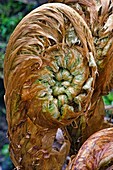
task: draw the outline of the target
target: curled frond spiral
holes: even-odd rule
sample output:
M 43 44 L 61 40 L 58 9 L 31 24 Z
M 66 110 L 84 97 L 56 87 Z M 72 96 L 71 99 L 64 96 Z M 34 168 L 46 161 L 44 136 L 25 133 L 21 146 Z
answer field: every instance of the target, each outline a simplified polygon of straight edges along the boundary
M 98 68 L 99 74 L 101 75 L 98 81 L 97 86 L 101 86 L 101 90 L 103 94 L 107 91 L 107 92 L 111 90 L 113 87 L 113 42 L 113 0 L 62 0 L 49 0 L 49 2 L 62 2 L 70 6 L 76 10 L 82 17 L 85 21 L 89 27 L 92 33 L 92 35 L 94 39 L 94 43 L 96 50 L 97 55 L 96 56 L 96 61 Z M 100 84 L 100 80 L 101 78 L 101 82 Z M 108 66 L 109 64 L 109 68 Z
M 35 10 L 25 17 L 20 23 L 15 30 L 10 39 L 9 44 L 7 50 L 5 61 L 5 75 L 6 97 L 7 99 L 9 94 L 16 97 L 17 102 L 19 102 L 20 98 L 23 103 L 29 103 L 26 107 L 28 112 L 27 113 L 30 117 L 32 110 L 33 112 L 32 119 L 38 114 L 42 115 L 49 119 L 48 115 L 62 124 L 64 118 L 66 120 L 76 117 L 77 113 L 82 111 L 86 105 L 87 101 L 85 99 L 92 94 L 95 79 L 96 67 L 94 56 L 94 48 L 90 31 L 85 23 L 75 11 L 65 5 L 61 4 L 47 4 Z M 36 114 L 32 109 L 37 110 Z M 39 120 L 36 116 L 36 122 Z M 65 11 L 63 7 L 63 6 L 65 6 Z M 32 103 L 37 102 L 33 105 Z
M 54 170 L 57 161 L 57 170 L 61 167 L 69 150 L 66 142 L 64 140 L 64 146 L 68 151 L 61 149 L 59 152 L 52 148 L 55 136 L 58 128 L 63 127 L 69 124 L 90 107 L 90 100 L 93 93 L 96 75 L 95 50 L 91 33 L 87 25 L 77 12 L 69 6 L 58 3 L 54 4 L 45 4 L 29 13 L 18 25 L 11 36 L 7 47 L 4 65 L 4 82 L 6 91 L 5 98 L 7 113 L 8 127 L 8 131 L 10 142 L 10 152 L 15 166 L 25 169 L 31 169 L 35 168 L 42 169 L 46 165 L 50 170 L 50 165 Z M 50 163 L 50 157 L 52 162 L 52 166 Z M 58 158 L 61 154 L 62 159 Z

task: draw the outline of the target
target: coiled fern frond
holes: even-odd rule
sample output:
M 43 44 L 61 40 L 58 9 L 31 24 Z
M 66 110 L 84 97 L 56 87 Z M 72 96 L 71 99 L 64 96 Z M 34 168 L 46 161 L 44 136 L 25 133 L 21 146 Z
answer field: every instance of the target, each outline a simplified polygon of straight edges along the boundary
M 49 2 L 62 2 L 70 6 L 81 15 L 84 20 L 87 24 L 91 31 L 95 48 L 96 50 L 96 62 L 98 70 L 98 75 L 96 79 L 95 88 L 93 95 L 91 99 L 91 105 L 89 109 L 88 108 L 88 112 L 81 116 L 76 120 L 76 123 L 71 124 L 68 128 L 69 133 L 72 138 L 72 143 L 73 153 L 80 148 L 81 144 L 92 134 L 97 131 L 106 127 L 108 127 L 113 126 L 104 122 L 105 110 L 103 102 L 101 96 L 106 95 L 113 87 L 113 24 L 112 20 L 113 16 L 113 1 L 111 0 L 59 0 L 49 0 Z
M 97 55 L 96 60 L 97 65 L 98 67 L 98 71 L 100 75 L 97 85 L 98 86 L 100 87 L 102 95 L 110 91 L 113 87 L 113 42 L 113 1 L 111 0 L 62 0 L 49 0 L 49 2 L 62 2 L 74 8 L 82 17 L 85 21 L 89 27 L 92 33 L 92 35 L 94 39 L 94 43 L 96 50 Z
M 69 6 L 58 3 L 53 4 L 46 4 L 34 10 L 25 17 L 22 20 L 18 25 L 11 36 L 7 47 L 4 65 L 4 81 L 6 93 L 5 94 L 5 98 L 7 114 L 8 128 L 8 133 L 10 141 L 10 151 L 11 157 L 15 166 L 21 169 L 31 170 L 32 169 L 42 169 L 46 170 L 55 169 L 61 169 L 63 163 L 68 153 L 69 153 L 70 143 L 63 130 L 66 125 L 68 125 L 85 111 L 89 108 L 94 88 L 96 75 L 97 71 L 95 59 L 95 47 L 94 47 L 92 35 L 87 25 L 77 12 Z M 55 142 L 58 128 L 61 128 L 64 134 L 60 147 L 56 147 Z

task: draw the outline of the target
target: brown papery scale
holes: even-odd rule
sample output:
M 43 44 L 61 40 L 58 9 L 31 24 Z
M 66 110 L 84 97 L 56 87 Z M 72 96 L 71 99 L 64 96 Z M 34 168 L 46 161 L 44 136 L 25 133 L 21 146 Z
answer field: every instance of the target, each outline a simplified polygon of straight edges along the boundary
M 87 25 L 77 12 L 69 6 L 57 3 L 43 5 L 37 8 L 24 17 L 18 25 L 11 36 L 7 47 L 4 64 L 5 99 L 8 125 L 8 134 L 10 142 L 10 154 L 13 162 L 16 168 L 28 170 L 34 169 L 41 170 L 51 170 L 49 169 L 60 170 L 70 149 L 70 143 L 63 130 L 62 131 L 64 136 L 61 143 L 56 137 L 58 133 L 58 128 L 63 129 L 79 116 L 88 109 L 94 88 L 96 73 L 97 73 L 95 59 L 95 50 L 91 33 Z M 56 139 L 60 146 L 55 145 Z

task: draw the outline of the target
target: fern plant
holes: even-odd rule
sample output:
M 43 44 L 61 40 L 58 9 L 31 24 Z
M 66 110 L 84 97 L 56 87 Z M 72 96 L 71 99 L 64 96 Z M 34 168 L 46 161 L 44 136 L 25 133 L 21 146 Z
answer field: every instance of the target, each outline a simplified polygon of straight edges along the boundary
M 110 37 L 112 25 L 109 24 L 109 20 L 112 16 L 112 0 L 107 4 L 102 1 L 81 1 L 77 2 L 73 0 L 71 2 L 67 0 L 63 2 L 69 5 L 61 3 L 48 3 L 37 8 L 24 17 L 15 29 L 10 38 L 6 51 L 4 66 L 5 101 L 6 105 L 8 126 L 8 134 L 10 142 L 10 154 L 14 164 L 17 169 L 33 170 L 37 169 L 38 170 L 60 170 L 62 168 L 67 156 L 79 155 L 71 161 L 66 169 L 81 169 L 81 160 L 83 159 L 84 164 L 82 168 L 85 170 L 86 167 L 90 169 L 101 167 L 102 166 L 98 163 L 94 166 L 96 158 L 92 160 L 91 167 L 87 162 L 89 152 L 93 149 L 92 153 L 92 157 L 97 153 L 100 146 L 99 153 L 103 152 L 101 145 L 107 139 L 112 143 L 111 134 L 109 139 L 105 137 L 112 133 L 112 128 L 98 132 L 93 136 L 89 138 L 87 143 L 83 144 L 88 137 L 95 132 L 106 127 L 111 127 L 112 125 L 104 122 L 104 105 L 102 101 L 102 96 L 112 88 L 113 57 L 112 56 L 112 37 Z M 106 40 L 104 46 L 98 46 L 98 42 L 102 43 L 102 34 Z M 99 56 L 98 49 L 101 48 L 101 53 L 105 53 L 106 57 L 102 56 Z M 111 151 L 109 154 L 109 161 L 112 160 Z M 106 8 L 106 13 L 102 13 L 105 6 Z M 96 145 L 97 149 L 95 152 L 93 146 Z M 106 29 L 100 29 L 100 26 L 106 27 Z M 94 17 L 92 15 L 95 9 L 96 11 Z M 107 19 L 104 19 L 100 22 L 102 17 Z M 106 134 L 104 138 L 101 134 Z M 82 12 L 83 16 L 79 16 Z M 80 161 L 80 165 L 76 163 Z M 109 145 L 110 149 L 111 150 L 111 145 Z

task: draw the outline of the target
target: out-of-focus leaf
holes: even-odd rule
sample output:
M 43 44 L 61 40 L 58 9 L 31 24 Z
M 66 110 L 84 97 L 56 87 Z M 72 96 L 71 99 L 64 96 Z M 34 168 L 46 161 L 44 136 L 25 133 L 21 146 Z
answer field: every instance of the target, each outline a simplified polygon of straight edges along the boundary
M 4 144 L 6 145 L 3 145 L 1 152 L 4 156 L 9 156 L 9 144 Z
M 113 101 L 113 92 L 110 92 L 107 97 L 109 97 L 107 98 L 111 101 Z

